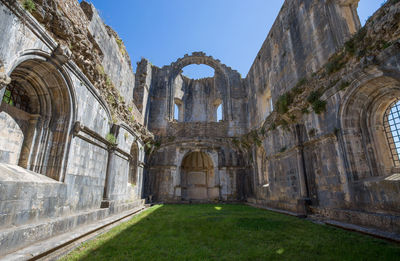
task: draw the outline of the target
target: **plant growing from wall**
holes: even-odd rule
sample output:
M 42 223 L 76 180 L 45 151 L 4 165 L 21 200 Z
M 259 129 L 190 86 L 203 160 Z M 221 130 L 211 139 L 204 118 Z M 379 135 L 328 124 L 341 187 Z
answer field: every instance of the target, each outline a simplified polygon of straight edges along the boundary
M 327 103 L 326 101 L 318 100 L 312 103 L 312 107 L 315 113 L 317 114 L 321 114 L 321 113 L 326 111 L 326 107 Z
M 293 101 L 293 98 L 290 92 L 286 92 L 286 93 L 278 97 L 278 99 L 276 103 L 277 112 L 280 114 L 284 114 L 289 111 L 289 107 Z
M 115 144 L 113 145 L 117 144 L 117 140 L 114 134 L 110 133 L 109 132 L 106 136 L 106 140 L 112 144 Z
M 36 7 L 35 3 L 31 0 L 23 0 L 22 5 L 25 10 L 31 13 L 36 10 Z
M 325 66 L 327 74 L 329 75 L 333 73 L 338 71 L 343 68 L 346 62 L 344 61 L 343 60 L 345 56 L 343 52 L 334 55 L 332 59 L 328 62 L 326 66 Z
M 340 84 L 339 89 L 340 90 L 345 90 L 349 85 L 350 87 L 350 82 L 346 81 L 344 81 Z
M 315 113 L 319 114 L 325 111 L 327 102 L 325 101 L 320 100 L 321 94 L 319 91 L 312 91 L 308 97 L 307 96 L 307 101 L 311 104 L 313 109 Z

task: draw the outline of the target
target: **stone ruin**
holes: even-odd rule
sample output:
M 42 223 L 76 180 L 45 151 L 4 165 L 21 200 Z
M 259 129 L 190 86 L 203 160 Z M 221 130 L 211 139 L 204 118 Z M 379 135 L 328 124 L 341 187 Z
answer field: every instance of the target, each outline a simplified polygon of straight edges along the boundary
M 357 12 L 358 0 L 286 0 L 270 32 L 246 77 L 216 59 L 201 52 L 189 54 L 162 68 L 152 65 L 147 59 L 141 59 L 134 74 L 129 56 L 118 34 L 105 24 L 92 4 L 70 0 L 33 0 L 36 8 L 27 11 L 18 0 L 0 0 L 0 198 L 0 257 L 43 240 L 140 209 L 145 203 L 178 203 L 239 202 L 333 222 L 356 225 L 398 235 L 400 231 L 400 141 L 398 113 L 400 94 L 400 1 L 389 0 L 361 27 Z M 205 64 L 216 70 L 214 77 L 194 80 L 182 75 L 182 68 L 192 64 Z M 217 118 L 217 109 L 222 107 L 222 120 Z

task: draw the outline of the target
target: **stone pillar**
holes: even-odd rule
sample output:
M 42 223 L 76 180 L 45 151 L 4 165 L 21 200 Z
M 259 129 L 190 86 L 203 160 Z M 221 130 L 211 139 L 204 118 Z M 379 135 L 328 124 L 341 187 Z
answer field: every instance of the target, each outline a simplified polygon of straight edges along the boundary
M 110 183 L 112 172 L 112 170 L 116 168 L 114 159 L 115 157 L 115 153 L 118 145 L 117 144 L 113 144 L 110 142 L 107 144 L 108 148 L 108 158 L 106 172 L 105 182 L 104 187 L 103 200 L 101 204 L 101 208 L 110 208 L 111 206 L 112 201 L 110 199 L 110 188 L 111 184 Z M 116 137 L 117 139 L 119 132 L 120 125 L 119 127 L 119 125 L 113 124 L 111 127 L 110 133 Z
M 142 199 L 143 198 L 143 194 L 144 182 L 143 183 L 144 177 L 144 163 L 140 161 L 137 167 L 137 176 L 138 174 L 137 181 L 137 193 L 138 199 Z
M 18 165 L 24 168 L 28 168 L 29 158 L 31 154 L 31 150 L 33 142 L 33 139 L 35 135 L 35 132 L 38 120 L 40 116 L 38 115 L 32 115 L 31 119 L 29 119 L 29 124 L 26 133 L 23 135 L 25 135 L 22 147 Z
M 295 128 L 298 144 L 297 154 L 298 164 L 298 174 L 300 189 L 300 198 L 298 199 L 297 206 L 297 212 L 305 216 L 307 215 L 307 206 L 309 202 L 309 191 L 308 187 L 307 174 L 305 170 L 304 148 L 303 143 L 302 136 L 302 132 L 304 132 L 304 126 L 298 125 L 297 124 Z
M 103 198 L 103 200 L 101 204 L 101 208 L 109 208 L 111 204 L 110 195 L 110 186 L 109 182 L 111 173 L 111 171 L 114 167 L 114 161 L 116 146 L 111 146 L 108 151 L 108 158 L 106 172 L 104 187 Z
M 306 183 L 307 182 L 305 176 L 306 174 L 304 170 L 305 169 L 303 157 L 304 157 L 303 152 L 303 146 L 300 146 L 297 150 L 298 168 L 300 188 L 300 194 L 301 198 L 308 198 L 308 191 Z

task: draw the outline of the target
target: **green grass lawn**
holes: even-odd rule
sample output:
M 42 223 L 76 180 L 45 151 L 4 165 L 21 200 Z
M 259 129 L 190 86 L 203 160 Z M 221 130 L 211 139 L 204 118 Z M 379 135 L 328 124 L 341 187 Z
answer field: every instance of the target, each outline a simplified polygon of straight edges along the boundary
M 225 205 L 160 205 L 152 207 L 127 222 L 120 225 L 93 240 L 82 245 L 62 260 L 400 260 L 400 245 L 364 235 L 314 223 L 293 217 L 242 205 Z

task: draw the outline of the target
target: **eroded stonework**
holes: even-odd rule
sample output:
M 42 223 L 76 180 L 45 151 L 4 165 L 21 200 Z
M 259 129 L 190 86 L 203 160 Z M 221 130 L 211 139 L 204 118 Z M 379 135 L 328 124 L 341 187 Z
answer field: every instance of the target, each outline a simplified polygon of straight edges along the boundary
M 246 78 L 216 59 L 201 52 L 189 54 L 159 69 L 144 58 L 138 63 L 136 74 L 132 71 L 129 57 L 118 34 L 104 24 L 94 6 L 84 1 L 80 4 L 74 0 L 34 0 L 37 8 L 30 13 L 22 8 L 19 1 L 0 0 L 0 35 L 8 36 L 0 39 L 0 179 L 0 256 L 49 238 L 143 205 L 145 201 L 152 203 L 240 202 L 289 211 L 302 215 L 340 221 L 400 234 L 400 179 L 394 137 L 388 129 L 388 112 L 400 98 L 400 1 L 390 0 L 361 28 L 357 13 L 358 0 L 286 0 L 272 28 Z M 213 77 L 195 80 L 182 76 L 182 68 L 192 64 L 205 64 L 216 70 Z M 223 116 L 217 119 L 220 108 Z

